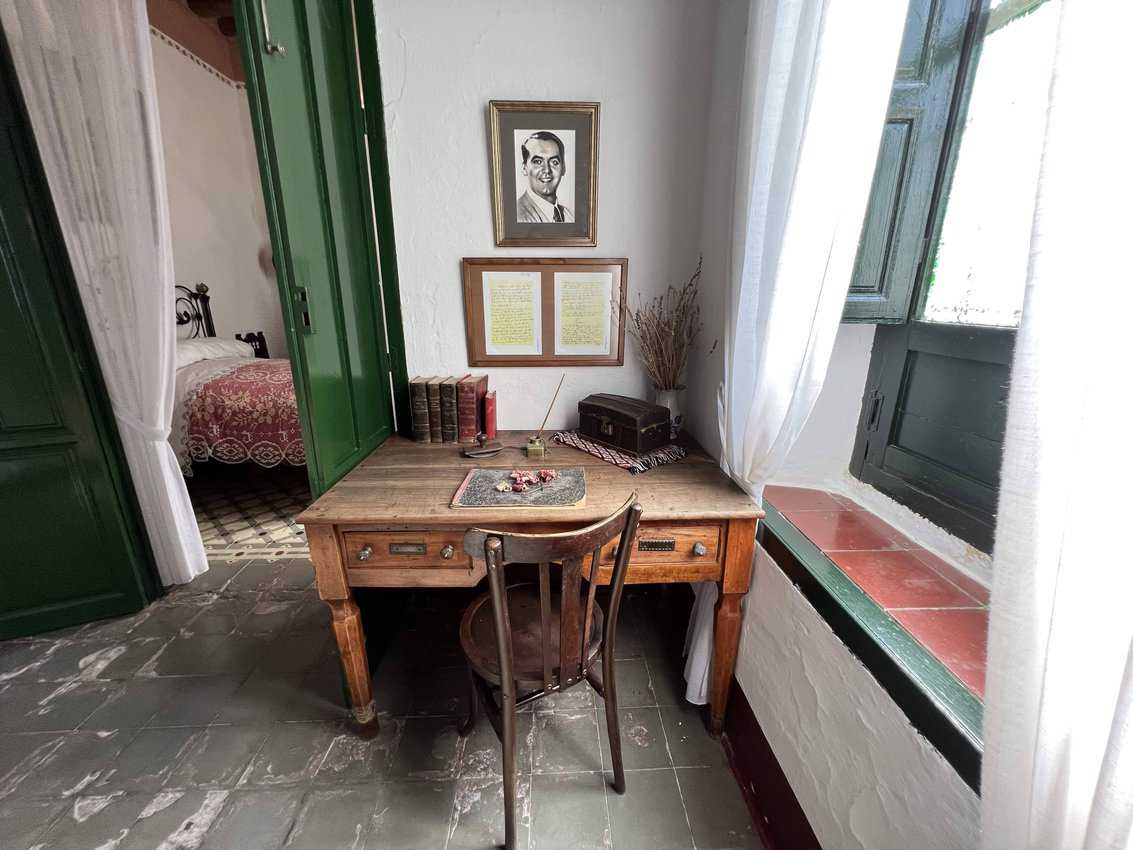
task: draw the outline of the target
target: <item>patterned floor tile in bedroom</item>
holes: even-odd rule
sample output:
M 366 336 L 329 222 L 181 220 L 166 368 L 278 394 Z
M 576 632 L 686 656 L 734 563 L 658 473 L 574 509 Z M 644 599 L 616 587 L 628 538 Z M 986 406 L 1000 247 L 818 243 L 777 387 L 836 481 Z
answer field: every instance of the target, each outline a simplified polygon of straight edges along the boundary
M 220 560 L 295 556 L 309 554 L 309 549 L 303 528 L 293 520 L 311 501 L 305 469 L 286 467 L 265 469 L 248 464 L 228 466 L 210 463 L 194 465 L 194 475 L 187 483 L 206 552 L 210 559 Z

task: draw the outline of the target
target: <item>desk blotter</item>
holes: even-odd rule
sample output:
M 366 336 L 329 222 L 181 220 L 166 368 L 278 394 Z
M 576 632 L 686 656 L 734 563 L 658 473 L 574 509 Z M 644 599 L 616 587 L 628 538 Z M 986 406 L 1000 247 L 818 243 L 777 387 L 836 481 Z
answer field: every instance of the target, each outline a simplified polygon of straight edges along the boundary
M 479 508 L 493 507 L 510 508 L 547 508 L 580 506 L 585 504 L 586 490 L 585 470 L 580 467 L 556 469 L 557 477 L 545 484 L 531 485 L 525 492 L 497 491 L 497 484 L 502 481 L 510 481 L 511 468 L 480 468 L 471 470 L 458 488 L 450 505 L 456 508 L 466 507 Z

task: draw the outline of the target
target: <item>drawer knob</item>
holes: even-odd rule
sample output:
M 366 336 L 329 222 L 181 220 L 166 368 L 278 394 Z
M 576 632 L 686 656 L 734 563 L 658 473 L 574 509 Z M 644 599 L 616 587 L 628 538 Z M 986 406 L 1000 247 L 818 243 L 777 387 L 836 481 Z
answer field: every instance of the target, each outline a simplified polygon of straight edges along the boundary
M 448 560 L 453 558 L 455 552 L 454 547 L 450 544 L 446 544 L 441 548 L 440 553 L 442 559 Z
M 372 546 L 369 544 L 365 544 L 359 551 L 356 558 L 360 561 L 365 561 L 369 559 L 373 552 Z
M 700 557 L 706 555 L 707 549 L 705 545 L 701 542 L 695 542 L 692 549 L 694 555 Z

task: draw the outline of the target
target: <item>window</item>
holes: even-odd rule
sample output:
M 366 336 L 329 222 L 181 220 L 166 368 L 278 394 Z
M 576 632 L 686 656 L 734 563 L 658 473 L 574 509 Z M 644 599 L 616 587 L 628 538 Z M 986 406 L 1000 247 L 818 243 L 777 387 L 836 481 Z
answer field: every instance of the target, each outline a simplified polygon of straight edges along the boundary
M 902 324 L 878 327 L 851 469 L 856 476 L 986 552 L 992 548 L 1011 356 L 1022 303 L 1058 11 L 1061 0 L 997 0 L 978 4 L 969 16 L 965 38 L 956 42 L 960 68 L 947 109 L 948 116 L 923 239 L 923 259 L 907 279 L 908 298 Z M 944 0 L 942 6 L 968 7 L 968 0 Z M 860 256 L 871 235 L 867 218 Z M 875 188 L 888 179 L 878 173 Z M 879 158 L 879 172 L 887 165 Z

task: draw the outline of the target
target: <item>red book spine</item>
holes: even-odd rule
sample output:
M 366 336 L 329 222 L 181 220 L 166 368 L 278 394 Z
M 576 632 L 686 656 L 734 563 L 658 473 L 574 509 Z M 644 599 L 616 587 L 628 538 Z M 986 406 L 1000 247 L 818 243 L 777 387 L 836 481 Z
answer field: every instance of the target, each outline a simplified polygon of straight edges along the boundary
M 489 440 L 495 439 L 497 435 L 497 410 L 496 391 L 491 391 L 486 394 L 484 401 L 484 433 Z
M 457 384 L 458 443 L 469 444 L 475 443 L 478 430 L 477 424 L 476 381 L 470 377 L 464 379 Z

